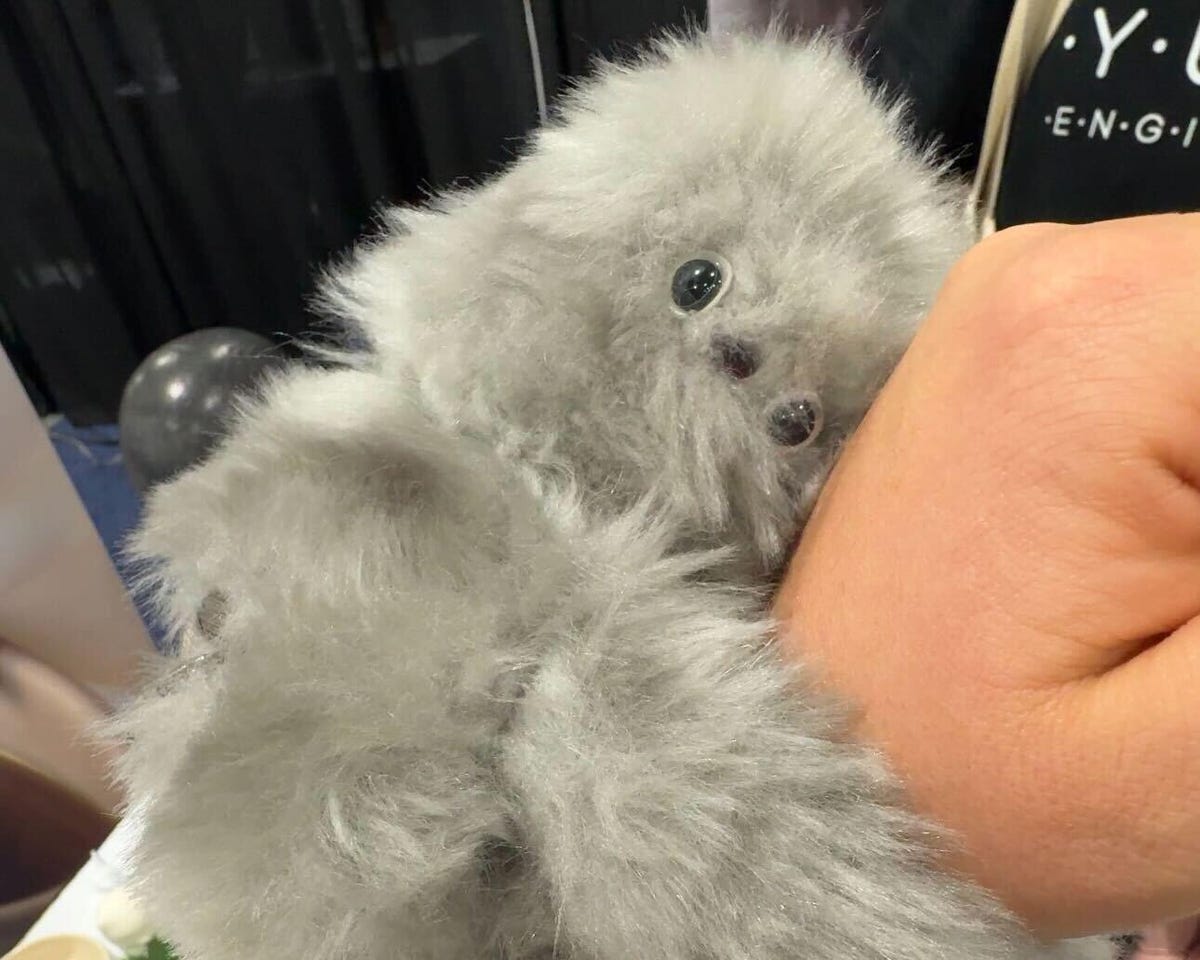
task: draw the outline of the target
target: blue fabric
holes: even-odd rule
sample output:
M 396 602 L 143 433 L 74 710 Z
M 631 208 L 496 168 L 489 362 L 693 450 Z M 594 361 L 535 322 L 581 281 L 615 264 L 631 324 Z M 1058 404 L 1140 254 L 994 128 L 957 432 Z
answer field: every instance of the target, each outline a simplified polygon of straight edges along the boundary
M 64 419 L 50 426 L 50 436 L 61 461 L 110 555 L 116 560 L 121 540 L 136 525 L 140 512 L 140 499 L 124 471 L 119 446 L 119 432 L 116 425 L 102 425 L 84 428 L 76 427 Z
M 109 424 L 78 428 L 62 418 L 49 427 L 49 434 L 56 451 L 106 549 L 125 583 L 129 587 L 129 573 L 120 561 L 120 548 L 124 539 L 136 525 L 140 516 L 141 500 L 124 469 L 119 446 L 119 432 L 116 425 Z M 152 621 L 145 610 L 140 610 L 157 647 L 162 648 L 162 632 Z

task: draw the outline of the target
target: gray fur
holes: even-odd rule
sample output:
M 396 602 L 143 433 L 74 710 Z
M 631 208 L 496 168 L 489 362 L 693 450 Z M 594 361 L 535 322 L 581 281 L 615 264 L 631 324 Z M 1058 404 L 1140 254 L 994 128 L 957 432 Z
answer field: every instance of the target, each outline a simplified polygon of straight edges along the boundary
M 934 869 L 937 835 L 902 809 L 894 783 L 872 752 L 841 740 L 841 710 L 817 697 L 776 651 L 765 607 L 776 572 L 838 449 L 901 352 L 949 265 L 968 243 L 960 190 L 906 140 L 898 111 L 876 102 L 834 46 L 766 40 L 668 41 L 634 65 L 612 66 L 577 92 L 511 171 L 482 187 L 388 215 L 383 230 L 327 281 L 325 304 L 371 344 L 347 369 L 303 369 L 274 380 L 210 460 L 154 494 L 136 549 L 152 566 L 160 600 L 194 666 L 168 661 L 114 725 L 131 743 L 120 771 L 145 830 L 135 856 L 138 892 L 187 960 L 576 958 L 580 960 L 1015 959 L 1091 950 L 1087 945 L 1038 945 L 980 892 Z M 668 299 L 674 267 L 700 250 L 718 251 L 734 268 L 733 284 L 719 305 L 681 318 Z M 765 422 L 777 401 L 801 393 L 821 396 L 827 428 L 816 444 L 789 450 L 770 441 Z M 754 376 L 735 382 L 710 361 L 715 334 L 752 340 L 764 360 Z

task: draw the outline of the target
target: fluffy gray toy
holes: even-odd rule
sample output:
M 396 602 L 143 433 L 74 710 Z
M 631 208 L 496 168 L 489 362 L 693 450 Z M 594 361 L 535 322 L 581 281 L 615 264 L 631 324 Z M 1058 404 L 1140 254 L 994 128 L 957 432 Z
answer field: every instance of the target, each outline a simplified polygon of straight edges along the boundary
M 777 652 L 766 608 L 775 577 L 838 450 L 901 352 L 949 266 L 969 242 L 960 191 L 904 135 L 900 112 L 875 100 L 836 47 L 771 39 L 673 40 L 579 88 L 513 168 L 487 185 L 387 215 L 381 232 L 327 280 L 324 301 L 370 349 L 275 379 L 211 459 L 154 494 L 138 543 L 183 646 L 116 722 L 131 744 L 120 771 L 144 831 L 134 859 L 139 895 L 187 960 L 517 960 L 558 957 L 586 960 L 1009 960 L 1089 952 L 1090 944 L 1039 945 L 980 892 L 935 868 L 936 835 L 904 810 L 879 759 L 840 737 L 841 718 Z

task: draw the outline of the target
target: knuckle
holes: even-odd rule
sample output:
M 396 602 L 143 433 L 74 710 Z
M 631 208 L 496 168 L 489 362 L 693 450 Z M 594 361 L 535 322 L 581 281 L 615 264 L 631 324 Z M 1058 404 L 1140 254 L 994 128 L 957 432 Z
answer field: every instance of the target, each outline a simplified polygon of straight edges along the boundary
M 1058 348 L 1076 342 L 1081 329 L 1137 323 L 1136 305 L 1154 297 L 1163 280 L 1164 253 L 1154 239 L 1113 229 L 1069 229 L 1039 234 L 1034 241 L 1014 252 L 996 271 L 993 292 L 995 334 L 1005 345 L 1020 346 L 1036 340 L 1041 345 L 1048 337 Z
M 962 259 L 960 265 L 964 268 L 964 272 L 972 272 L 980 268 L 988 269 L 998 263 L 1003 263 L 1032 246 L 1040 243 L 1047 238 L 1070 228 L 1057 223 L 1031 223 L 1012 226 L 988 236 L 975 243 Z

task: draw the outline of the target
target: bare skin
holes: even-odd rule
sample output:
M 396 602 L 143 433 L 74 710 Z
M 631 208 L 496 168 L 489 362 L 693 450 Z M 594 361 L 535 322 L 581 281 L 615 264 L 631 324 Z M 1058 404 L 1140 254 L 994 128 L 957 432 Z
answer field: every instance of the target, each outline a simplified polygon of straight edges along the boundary
M 860 707 L 859 735 L 882 749 L 906 784 L 914 806 L 956 832 L 964 848 L 952 865 L 976 877 L 1046 937 L 1120 930 L 1200 912 L 1200 340 L 1200 215 L 1157 217 L 1079 227 L 1042 225 L 1006 231 L 976 247 L 952 273 L 928 321 L 847 450 L 820 500 L 779 594 L 776 611 L 797 654 L 815 664 L 824 682 Z

